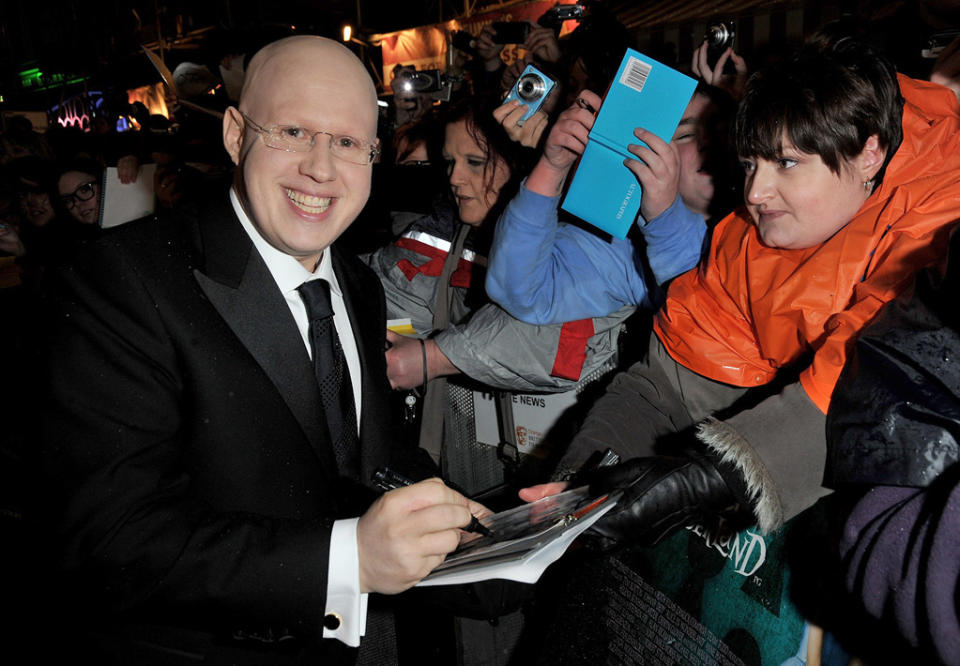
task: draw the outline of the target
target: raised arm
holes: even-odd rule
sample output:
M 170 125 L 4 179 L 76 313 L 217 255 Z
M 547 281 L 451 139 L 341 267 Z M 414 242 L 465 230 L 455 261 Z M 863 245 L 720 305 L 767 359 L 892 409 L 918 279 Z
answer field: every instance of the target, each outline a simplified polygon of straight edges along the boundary
M 583 318 L 604 316 L 625 306 L 636 305 L 646 306 L 654 301 L 648 291 L 644 268 L 631 241 L 618 239 L 606 240 L 577 227 L 557 222 L 558 197 L 547 197 L 534 193 L 525 186 L 510 203 L 499 221 L 490 255 L 486 283 L 488 296 L 518 319 L 533 324 L 554 324 Z
M 558 224 L 557 212 L 562 186 L 576 158 L 583 152 L 600 98 L 585 90 L 580 101 L 562 113 L 547 137 L 542 157 L 500 219 L 492 246 L 486 284 L 488 295 L 517 318 L 535 324 L 557 323 L 586 317 L 603 316 L 624 306 L 657 307 L 661 295 L 658 286 L 698 264 L 706 228 L 703 218 L 686 207 L 678 197 L 678 155 L 672 145 L 638 130 L 638 136 L 649 144 L 630 148 L 643 162 L 628 159 L 625 166 L 635 173 L 643 188 L 642 210 L 646 221 L 639 225 L 647 241 L 645 262 L 632 241 L 613 238 L 609 241 L 575 226 Z

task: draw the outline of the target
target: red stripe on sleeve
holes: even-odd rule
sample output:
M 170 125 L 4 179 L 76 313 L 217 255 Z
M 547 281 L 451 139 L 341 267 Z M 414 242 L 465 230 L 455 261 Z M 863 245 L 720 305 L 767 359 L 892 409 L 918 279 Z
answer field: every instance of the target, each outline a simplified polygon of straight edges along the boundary
M 579 381 L 586 358 L 586 348 L 588 340 L 594 335 L 593 319 L 588 318 L 564 323 L 562 326 L 554 363 L 551 373 L 552 376 Z
M 413 251 L 430 259 L 417 267 L 407 259 L 400 260 L 396 265 L 411 282 L 419 273 L 432 277 L 440 276 L 446 258 L 447 252 L 410 238 L 403 237 L 394 242 L 397 247 Z M 454 287 L 470 288 L 473 263 L 460 257 L 455 271 L 451 276 L 450 285 Z

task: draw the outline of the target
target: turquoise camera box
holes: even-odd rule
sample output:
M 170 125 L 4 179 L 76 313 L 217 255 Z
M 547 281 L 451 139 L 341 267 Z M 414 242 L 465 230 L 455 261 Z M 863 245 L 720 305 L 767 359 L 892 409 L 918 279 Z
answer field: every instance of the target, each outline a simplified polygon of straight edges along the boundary
M 627 49 L 616 75 L 608 89 L 589 136 L 587 145 L 572 178 L 561 208 L 613 236 L 625 238 L 638 214 L 640 206 L 641 187 L 635 176 L 622 162 L 626 159 L 636 159 L 627 149 L 628 144 L 640 144 L 633 131 L 640 126 L 667 142 L 671 140 L 696 87 L 695 80 L 632 49 Z

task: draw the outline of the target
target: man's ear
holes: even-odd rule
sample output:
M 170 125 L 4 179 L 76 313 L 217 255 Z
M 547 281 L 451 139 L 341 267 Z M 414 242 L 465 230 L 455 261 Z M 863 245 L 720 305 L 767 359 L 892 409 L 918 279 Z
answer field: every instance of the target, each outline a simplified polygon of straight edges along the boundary
M 872 181 L 880 169 L 883 165 L 886 155 L 886 149 L 880 146 L 877 135 L 871 135 L 866 141 L 862 150 L 856 159 L 858 170 L 863 182 Z
M 245 130 L 245 124 L 242 116 L 237 108 L 231 106 L 226 109 L 223 119 L 223 138 L 224 146 L 231 159 L 235 165 L 239 165 L 242 151 L 242 147 Z

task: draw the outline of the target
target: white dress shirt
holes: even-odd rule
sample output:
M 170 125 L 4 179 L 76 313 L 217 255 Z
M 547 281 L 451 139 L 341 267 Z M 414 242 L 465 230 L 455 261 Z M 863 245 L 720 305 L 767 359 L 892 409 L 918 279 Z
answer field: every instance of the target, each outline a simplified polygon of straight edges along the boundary
M 330 285 L 331 302 L 334 314 L 334 323 L 348 366 L 356 409 L 358 434 L 361 415 L 361 375 L 357 345 L 345 307 L 342 292 L 333 269 L 329 251 L 324 251 L 316 270 L 311 273 L 293 257 L 282 252 L 268 243 L 256 229 L 244 210 L 235 191 L 231 188 L 230 197 L 234 211 L 277 284 L 296 323 L 308 353 L 312 359 L 307 311 L 297 288 L 306 281 L 325 278 Z M 323 628 L 323 638 L 334 638 L 356 648 L 365 629 L 368 594 L 360 594 L 359 577 L 359 564 L 356 533 L 358 518 L 336 520 L 331 531 L 325 615 L 334 614 L 341 618 L 340 626 L 334 630 Z

